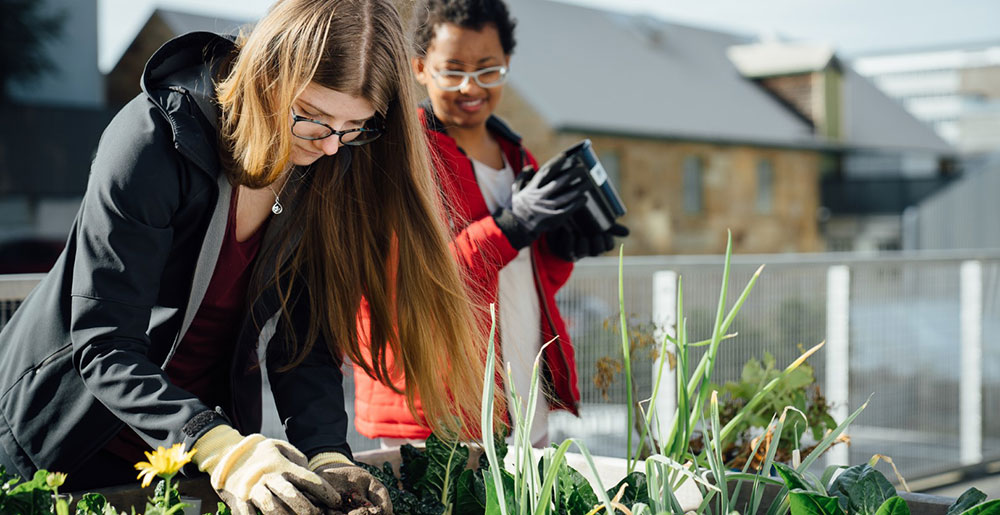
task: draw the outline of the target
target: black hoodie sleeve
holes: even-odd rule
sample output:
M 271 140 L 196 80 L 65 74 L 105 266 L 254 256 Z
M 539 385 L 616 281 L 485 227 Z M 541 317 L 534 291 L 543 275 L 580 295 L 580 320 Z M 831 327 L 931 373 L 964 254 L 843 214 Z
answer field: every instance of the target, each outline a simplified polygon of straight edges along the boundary
M 223 420 L 214 417 L 187 434 L 182 430 L 189 421 L 210 409 L 190 393 L 173 385 L 159 366 L 148 357 L 151 341 L 147 334 L 153 306 L 157 303 L 161 277 L 170 257 L 174 235 L 172 223 L 182 201 L 181 161 L 174 149 L 169 125 L 156 106 L 142 98 L 131 101 L 114 119 L 101 138 L 80 213 L 75 236 L 78 246 L 73 268 L 71 307 L 71 334 L 74 365 L 89 391 L 117 417 L 136 431 L 151 446 L 190 443 Z
M 290 360 L 286 338 L 294 331 L 298 346 L 304 344 L 310 316 L 309 307 L 305 294 L 301 294 L 291 308 L 291 323 L 280 317 L 274 335 L 268 345 L 267 358 L 268 378 L 277 409 L 289 442 L 310 458 L 322 452 L 339 452 L 352 459 L 351 450 L 347 442 L 348 418 L 346 411 L 343 385 L 342 360 L 334 358 L 322 336 L 315 344 L 302 363 L 287 370 L 281 370 Z

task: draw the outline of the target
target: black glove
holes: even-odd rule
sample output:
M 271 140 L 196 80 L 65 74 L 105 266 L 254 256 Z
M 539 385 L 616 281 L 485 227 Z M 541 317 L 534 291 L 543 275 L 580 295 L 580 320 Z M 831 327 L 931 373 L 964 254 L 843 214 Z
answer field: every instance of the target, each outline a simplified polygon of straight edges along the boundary
M 571 227 L 563 225 L 547 234 L 548 249 L 555 255 L 563 260 L 572 262 L 585 257 L 597 256 L 615 247 L 613 237 L 624 237 L 629 235 L 630 231 L 626 226 L 617 223 L 603 233 L 591 235 L 580 234 Z
M 586 198 L 583 194 L 587 184 L 581 171 L 586 172 L 576 160 L 568 159 L 563 153 L 546 162 L 536 173 L 527 169 L 520 174 L 512 187 L 513 193 L 510 209 L 501 208 L 492 214 L 496 222 L 514 248 L 520 249 L 530 244 L 542 234 L 560 225 L 574 212 L 586 203 Z M 575 166 L 582 170 L 572 170 Z

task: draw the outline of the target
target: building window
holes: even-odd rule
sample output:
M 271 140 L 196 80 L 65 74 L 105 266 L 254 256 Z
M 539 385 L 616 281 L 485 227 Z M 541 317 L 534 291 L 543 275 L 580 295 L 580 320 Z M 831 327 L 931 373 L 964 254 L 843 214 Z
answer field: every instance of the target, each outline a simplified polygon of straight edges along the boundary
M 774 170 L 772 160 L 765 158 L 758 160 L 756 174 L 757 178 L 756 199 L 756 210 L 760 213 L 768 213 L 772 212 L 773 206 L 774 178 Z
M 700 213 L 703 209 L 703 175 L 704 161 L 701 157 L 695 156 L 687 156 L 683 163 L 683 207 L 685 213 Z

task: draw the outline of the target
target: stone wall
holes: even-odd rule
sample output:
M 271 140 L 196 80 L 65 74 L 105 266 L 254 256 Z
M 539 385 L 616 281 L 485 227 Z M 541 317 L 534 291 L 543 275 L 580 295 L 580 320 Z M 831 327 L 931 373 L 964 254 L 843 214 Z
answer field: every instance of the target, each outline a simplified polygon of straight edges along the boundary
M 629 211 L 623 220 L 633 231 L 626 243 L 626 252 L 635 255 L 720 253 L 725 251 L 727 229 L 732 229 L 736 251 L 743 253 L 811 252 L 824 250 L 816 218 L 820 195 L 819 187 L 820 153 L 816 151 L 592 134 L 555 132 L 512 86 L 507 86 L 498 112 L 524 139 L 526 145 L 541 162 L 583 138 L 590 137 L 598 154 L 617 154 L 620 180 L 618 189 Z M 702 210 L 697 213 L 685 213 L 683 207 L 683 162 L 689 155 L 702 158 Z M 770 159 L 773 172 L 771 212 L 760 212 L 757 203 L 757 166 L 761 159 Z

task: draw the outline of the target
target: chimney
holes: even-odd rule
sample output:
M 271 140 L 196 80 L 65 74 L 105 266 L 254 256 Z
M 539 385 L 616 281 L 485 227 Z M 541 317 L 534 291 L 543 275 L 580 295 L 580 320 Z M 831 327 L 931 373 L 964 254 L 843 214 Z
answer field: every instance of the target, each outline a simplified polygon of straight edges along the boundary
M 744 77 L 754 81 L 813 126 L 816 133 L 831 141 L 840 141 L 843 135 L 843 75 L 841 65 L 832 48 L 828 46 L 773 41 L 729 47 L 728 52 L 729 59 Z

